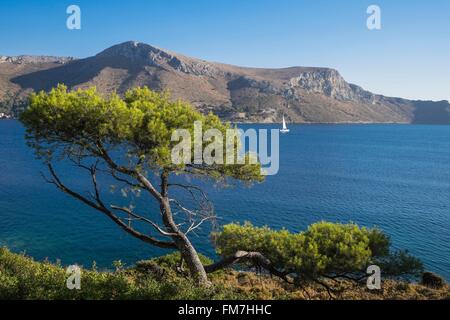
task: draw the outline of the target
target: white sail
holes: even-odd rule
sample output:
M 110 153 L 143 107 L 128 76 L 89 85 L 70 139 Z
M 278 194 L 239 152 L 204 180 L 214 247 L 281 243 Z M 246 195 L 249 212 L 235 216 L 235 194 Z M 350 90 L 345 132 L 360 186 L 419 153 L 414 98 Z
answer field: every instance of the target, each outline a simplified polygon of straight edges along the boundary
M 286 120 L 285 122 L 284 114 L 283 116 L 282 129 L 280 131 L 281 133 L 285 133 L 289 132 L 289 130 L 286 125 Z

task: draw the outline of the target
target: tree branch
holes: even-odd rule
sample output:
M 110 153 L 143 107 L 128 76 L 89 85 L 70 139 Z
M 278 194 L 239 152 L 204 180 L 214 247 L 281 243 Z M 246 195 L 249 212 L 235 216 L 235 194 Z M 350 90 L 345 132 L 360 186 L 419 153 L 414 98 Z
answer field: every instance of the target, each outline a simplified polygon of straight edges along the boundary
M 72 190 L 62 183 L 55 171 L 52 165 L 49 162 L 47 165 L 53 180 L 45 179 L 49 182 L 56 185 L 60 190 L 68 194 L 76 199 L 97 210 L 103 213 L 107 216 L 124 230 L 131 235 L 140 240 L 158 247 L 165 248 L 176 248 L 175 243 L 171 242 L 162 241 L 152 237 L 145 235 L 134 229 L 130 227 L 125 223 L 117 216 L 112 212 L 105 207 L 102 202 L 96 203 L 90 200 L 78 193 Z
M 119 165 L 111 158 L 106 150 L 99 141 L 96 143 L 97 147 L 99 151 L 99 156 L 101 156 L 111 168 L 119 172 L 133 177 L 138 180 L 140 184 L 142 184 L 143 188 L 150 192 L 150 194 L 154 197 L 160 202 L 162 201 L 162 196 L 151 183 L 143 174 L 136 170 L 132 169 Z
M 114 179 L 118 181 L 126 184 L 131 187 L 136 188 L 144 188 L 142 187 L 144 186 L 139 183 L 134 183 L 130 181 L 127 179 L 121 177 L 117 175 L 117 171 L 113 169 L 112 169 L 108 171 L 108 172 Z
M 236 253 L 230 256 L 226 257 L 219 261 L 207 266 L 205 266 L 205 270 L 207 273 L 211 273 L 237 263 L 242 263 L 247 261 L 251 262 L 255 266 L 262 267 L 268 271 L 272 274 L 286 281 L 287 282 L 291 283 L 287 277 L 289 275 L 285 272 L 282 272 L 275 268 L 269 259 L 262 254 L 258 252 L 237 251 Z
M 192 189 L 197 191 L 201 194 L 204 199 L 204 200 L 209 201 L 207 196 L 205 192 L 199 187 L 194 185 L 187 185 L 176 183 L 172 183 L 174 184 L 168 184 L 168 187 L 172 187 L 171 186 L 182 188 L 188 190 L 194 200 L 197 200 L 197 198 L 192 190 Z
M 192 223 L 185 233 L 187 235 L 188 233 L 193 231 L 199 227 L 206 221 L 209 220 L 217 218 L 214 216 L 208 216 L 202 219 L 197 223 L 195 221 L 193 222 Z
M 149 219 L 135 213 L 131 210 L 129 208 L 116 206 L 115 205 L 111 205 L 111 209 L 118 210 L 124 212 L 137 219 L 145 222 L 149 224 L 155 228 L 159 233 L 165 236 L 169 236 L 173 237 L 178 235 L 174 233 L 170 233 L 165 231 L 155 223 Z

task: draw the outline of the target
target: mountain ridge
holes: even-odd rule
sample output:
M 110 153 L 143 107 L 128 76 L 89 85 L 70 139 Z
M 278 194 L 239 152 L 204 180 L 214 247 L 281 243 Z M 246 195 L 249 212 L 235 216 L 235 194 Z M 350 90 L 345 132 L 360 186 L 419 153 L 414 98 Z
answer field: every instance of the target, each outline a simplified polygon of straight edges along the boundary
M 99 91 L 106 94 L 116 90 L 120 94 L 132 87 L 145 85 L 155 90 L 170 90 L 174 98 L 188 100 L 202 112 L 213 112 L 227 120 L 243 122 L 279 122 L 283 114 L 289 122 L 308 123 L 450 123 L 450 104 L 446 101 L 426 101 L 402 99 L 375 94 L 345 80 L 337 70 L 329 68 L 309 67 L 292 67 L 276 69 L 243 67 L 197 59 L 136 41 L 128 41 L 108 48 L 93 56 L 81 59 L 66 57 L 29 56 L 9 57 L 0 55 L 0 111 L 5 110 L 17 114 L 26 106 L 25 98 L 31 91 L 48 90 L 59 83 L 63 83 L 74 89 L 96 85 Z

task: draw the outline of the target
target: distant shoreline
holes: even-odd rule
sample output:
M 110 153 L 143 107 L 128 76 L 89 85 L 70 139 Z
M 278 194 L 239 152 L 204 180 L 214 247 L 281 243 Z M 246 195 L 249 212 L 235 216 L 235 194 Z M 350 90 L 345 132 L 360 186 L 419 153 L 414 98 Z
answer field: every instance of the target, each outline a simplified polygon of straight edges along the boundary
M 399 122 L 292 122 L 287 124 L 290 125 L 432 125 L 447 126 L 450 124 L 442 123 L 421 123 Z M 239 122 L 232 121 L 228 121 L 232 124 L 243 125 L 241 124 L 266 125 L 281 125 L 281 122 L 255 122 L 237 121 Z M 11 121 L 19 121 L 19 118 L 0 118 L 0 121 L 8 120 Z M 223 120 L 226 121 L 228 120 Z
M 419 123 L 399 122 L 292 122 L 287 124 L 290 125 L 448 125 L 450 124 L 428 123 Z M 277 124 L 281 125 L 281 122 L 231 122 L 229 123 L 236 124 L 247 124 L 268 125 L 272 125 Z

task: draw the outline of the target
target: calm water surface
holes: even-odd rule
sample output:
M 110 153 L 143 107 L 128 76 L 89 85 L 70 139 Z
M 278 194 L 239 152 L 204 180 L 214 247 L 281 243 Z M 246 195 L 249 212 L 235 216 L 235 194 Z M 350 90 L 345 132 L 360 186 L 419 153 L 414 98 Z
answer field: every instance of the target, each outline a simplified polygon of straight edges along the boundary
M 280 172 L 253 188 L 239 187 L 225 190 L 209 186 L 208 191 L 222 223 L 248 220 L 257 225 L 268 225 L 274 228 L 285 227 L 293 231 L 303 230 L 307 225 L 322 220 L 345 222 L 352 221 L 365 226 L 378 226 L 392 236 L 394 247 L 408 249 L 423 260 L 427 268 L 444 275 L 450 281 L 450 126 L 379 125 L 292 125 L 290 134 L 280 136 Z M 24 130 L 17 121 L 0 121 L 0 244 L 18 252 L 23 251 L 37 259 L 61 260 L 63 264 L 79 263 L 89 267 L 94 260 L 101 267 L 110 267 L 112 262 L 119 259 L 128 264 L 138 260 L 161 254 L 166 251 L 150 247 L 125 234 L 105 217 L 71 199 L 43 181 L 40 172 L 45 170 L 24 142 Z M 193 239 L 200 251 L 208 255 L 214 255 L 206 229 Z M 84 177 L 68 169 L 64 171 L 64 180 L 83 188 Z M 259 125 L 255 127 L 270 128 L 274 126 Z

